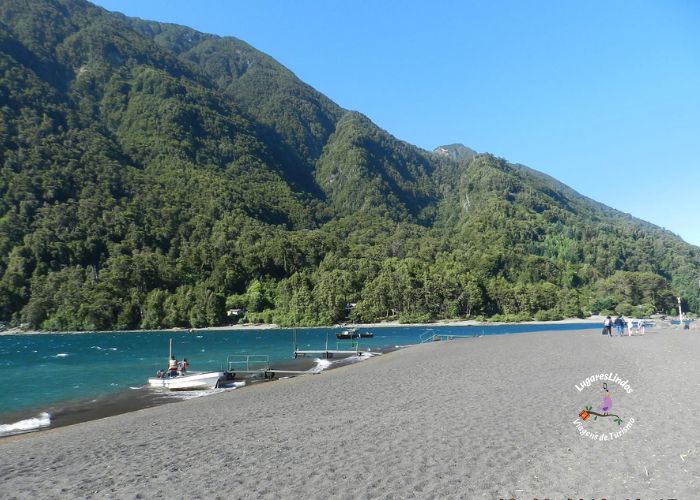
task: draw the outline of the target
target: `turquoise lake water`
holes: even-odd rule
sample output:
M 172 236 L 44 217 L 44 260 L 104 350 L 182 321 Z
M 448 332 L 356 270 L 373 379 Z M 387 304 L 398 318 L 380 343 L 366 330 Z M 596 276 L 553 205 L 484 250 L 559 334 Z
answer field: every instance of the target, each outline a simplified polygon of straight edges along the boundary
M 271 365 L 293 361 L 294 329 L 274 329 L 269 330 L 240 330 L 201 332 L 106 332 L 63 334 L 12 335 L 0 336 L 0 379 L 2 383 L 0 394 L 0 422 L 7 422 L 3 415 L 11 414 L 15 417 L 25 411 L 28 417 L 65 402 L 80 400 L 143 388 L 148 378 L 154 376 L 157 370 L 167 366 L 169 340 L 172 339 L 173 353 L 178 359 L 187 357 L 192 371 L 220 370 L 225 367 L 227 356 L 235 354 L 260 354 L 269 356 Z M 591 329 L 595 324 L 572 324 L 453 327 L 428 326 L 422 327 L 385 327 L 369 329 L 375 334 L 374 338 L 359 340 L 363 349 L 380 350 L 419 343 L 421 336 L 430 330 L 437 334 L 454 335 L 490 335 L 552 330 L 572 330 Z M 312 329 L 295 329 L 298 349 L 324 349 L 328 338 L 329 349 L 337 348 L 335 334 L 339 329 L 316 328 Z

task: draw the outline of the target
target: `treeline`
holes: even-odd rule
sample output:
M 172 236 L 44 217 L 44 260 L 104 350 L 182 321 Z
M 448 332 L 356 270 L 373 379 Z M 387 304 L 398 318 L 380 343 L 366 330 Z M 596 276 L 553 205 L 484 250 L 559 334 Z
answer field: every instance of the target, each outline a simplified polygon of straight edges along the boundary
M 83 330 L 217 326 L 237 321 L 266 322 L 287 325 L 326 325 L 348 320 L 363 322 L 397 319 L 403 322 L 425 322 L 438 319 L 551 320 L 588 315 L 592 312 L 646 316 L 656 312 L 673 313 L 677 301 L 668 281 L 653 273 L 620 271 L 601 281 L 585 273 L 586 264 L 571 270 L 536 256 L 513 260 L 486 247 L 477 250 L 451 249 L 452 243 L 432 230 L 382 220 L 374 229 L 368 222 L 367 230 L 355 230 L 344 238 L 341 228 L 297 231 L 292 232 L 251 223 L 248 227 L 214 227 L 206 241 L 185 244 L 176 259 L 158 250 L 139 250 L 112 255 L 100 266 L 62 266 L 54 271 L 38 272 L 37 254 L 26 247 L 13 253 L 1 286 L 19 301 L 12 321 L 47 330 Z M 229 309 L 244 309 L 244 316 L 226 317 Z M 22 290 L 32 290 L 23 305 L 21 298 Z M 376 235 L 378 229 L 390 229 L 385 236 Z

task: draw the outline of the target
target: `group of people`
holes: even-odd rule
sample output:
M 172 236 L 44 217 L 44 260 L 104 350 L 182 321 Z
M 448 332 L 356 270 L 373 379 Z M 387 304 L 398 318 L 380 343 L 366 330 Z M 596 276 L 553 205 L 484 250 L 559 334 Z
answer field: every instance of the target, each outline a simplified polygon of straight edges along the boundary
M 168 368 L 167 372 L 161 369 L 158 370 L 157 375 L 158 378 L 170 377 L 174 377 L 180 375 L 185 375 L 189 367 L 189 363 L 186 357 L 182 359 L 184 360 L 178 361 L 173 354 L 170 358 L 168 362 Z
M 605 317 L 604 323 L 603 334 L 607 334 L 608 336 L 612 337 L 612 329 L 614 325 L 618 336 L 622 336 L 625 329 L 628 325 L 627 321 L 623 317 L 618 315 L 618 317 L 614 320 L 609 316 Z M 642 323 L 640 323 L 640 328 L 642 331 L 644 327 Z

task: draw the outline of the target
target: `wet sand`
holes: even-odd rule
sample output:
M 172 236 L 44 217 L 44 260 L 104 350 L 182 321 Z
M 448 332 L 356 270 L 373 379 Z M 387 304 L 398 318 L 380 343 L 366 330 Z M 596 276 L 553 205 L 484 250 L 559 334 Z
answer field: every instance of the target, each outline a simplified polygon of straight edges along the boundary
M 412 346 L 381 357 L 315 375 L 289 379 L 74 425 L 0 442 L 0 489 L 6 497 L 80 497 L 153 498 L 172 496 L 192 498 L 602 498 L 693 498 L 700 489 L 700 434 L 697 430 L 697 416 L 700 412 L 700 336 L 695 331 L 655 330 L 642 337 L 603 337 L 597 329 L 496 336 Z M 592 440 L 577 428 L 578 413 L 589 404 L 594 412 L 605 394 L 600 379 L 584 388 L 586 379 L 605 373 L 618 374 L 632 390 L 612 381 L 606 382 L 622 426 L 605 417 L 583 422 L 588 434 L 611 435 L 632 423 L 627 432 L 609 440 Z

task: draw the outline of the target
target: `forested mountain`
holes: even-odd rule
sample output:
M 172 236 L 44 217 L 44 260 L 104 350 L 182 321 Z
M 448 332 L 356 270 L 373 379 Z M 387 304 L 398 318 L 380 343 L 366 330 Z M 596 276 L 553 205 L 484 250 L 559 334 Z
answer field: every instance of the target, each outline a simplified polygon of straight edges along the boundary
M 189 28 L 128 18 L 77 0 L 2 0 L 0 10 L 0 321 L 55 330 L 200 326 L 228 323 L 227 308 L 245 308 L 247 320 L 295 324 L 330 324 L 344 319 L 422 321 L 443 318 L 551 319 L 604 311 L 644 314 L 672 311 L 678 294 L 692 310 L 698 311 L 697 278 L 700 274 L 700 250 L 668 232 L 593 201 L 538 171 L 454 144 L 428 152 L 393 137 L 359 113 L 347 111 L 296 78 L 292 72 L 240 40 L 199 33 Z

